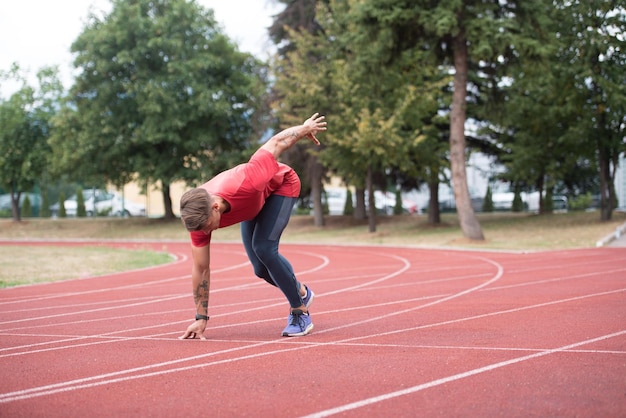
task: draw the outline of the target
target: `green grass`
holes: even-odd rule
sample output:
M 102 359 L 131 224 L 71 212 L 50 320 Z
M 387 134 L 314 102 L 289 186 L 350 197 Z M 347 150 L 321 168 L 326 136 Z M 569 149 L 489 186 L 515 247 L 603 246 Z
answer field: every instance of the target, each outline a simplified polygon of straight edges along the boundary
M 2 252 L 0 259 L 2 266 L 0 273 L 0 288 L 28 284 L 69 279 L 90 277 L 162 264 L 172 261 L 172 257 L 167 253 L 144 250 L 128 250 L 90 246 L 73 247 L 47 246 L 36 246 L 30 247 L 9 245 L 0 247 Z
M 311 243 L 397 245 L 434 248 L 458 248 L 524 251 L 594 247 L 598 241 L 626 222 L 626 213 L 616 211 L 611 222 L 600 222 L 598 212 L 575 212 L 547 215 L 502 213 L 477 214 L 486 239 L 482 241 L 472 241 L 464 238 L 456 214 L 444 214 L 440 225 L 435 226 L 428 224 L 426 215 L 414 216 L 379 217 L 376 232 L 368 232 L 367 221 L 357 221 L 350 217 L 326 217 L 324 227 L 315 227 L 311 216 L 293 216 L 283 236 L 283 243 Z M 68 248 L 49 246 L 44 247 L 0 246 L 0 286 L 5 286 L 80 277 L 87 277 L 164 263 L 171 259 L 165 254 L 142 250 L 129 250 L 98 247 L 91 247 L 85 246 Z M 0 239 L 7 240 L 47 239 L 126 240 L 171 240 L 188 242 L 188 235 L 178 219 L 171 221 L 143 218 L 108 218 L 84 219 L 30 219 L 17 223 L 7 220 L 0 220 Z M 239 241 L 239 226 L 217 230 L 214 234 L 214 241 Z

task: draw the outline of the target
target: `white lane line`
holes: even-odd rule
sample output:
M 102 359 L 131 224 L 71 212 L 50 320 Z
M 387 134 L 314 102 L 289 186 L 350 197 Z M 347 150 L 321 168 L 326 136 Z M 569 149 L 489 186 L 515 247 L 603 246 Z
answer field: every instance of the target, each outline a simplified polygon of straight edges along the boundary
M 364 323 L 378 320 L 408 312 L 409 311 L 419 309 L 446 301 L 466 294 L 489 284 L 500 277 L 502 273 L 502 268 L 496 263 L 490 260 L 479 257 L 475 257 L 496 265 L 499 269 L 498 274 L 489 281 L 473 288 L 468 289 L 453 295 L 443 297 L 433 302 L 418 306 L 407 310 L 395 312 L 379 317 L 374 317 L 358 323 Z M 340 290 L 342 291 L 358 289 L 371 284 L 375 284 L 387 280 L 400 274 L 410 268 L 411 264 L 407 259 L 393 255 L 385 255 L 385 257 L 390 257 L 402 261 L 405 266 L 392 273 L 377 279 L 347 288 Z M 76 347 L 108 343 L 117 341 L 99 341 L 81 344 L 67 345 L 59 347 L 54 347 L 0 355 L 0 357 L 7 357 L 37 353 L 44 351 L 58 350 L 63 349 L 70 349 Z M 255 310 L 282 305 L 282 300 L 281 302 L 252 309 Z M 70 342 L 71 340 L 63 339 L 65 340 L 42 343 L 39 344 L 48 345 L 60 342 Z M 346 326 L 342 326 L 320 331 L 323 333 L 343 328 Z M 75 341 L 87 340 L 90 336 L 75 337 Z M 109 307 L 90 311 L 108 310 L 115 309 L 114 307 Z M 128 330 L 124 330 L 103 334 L 109 335 L 121 332 L 128 332 Z M 324 295 L 336 293 L 340 291 L 326 292 Z M 261 320 L 255 322 L 265 322 L 270 320 Z M 140 303 L 139 305 L 149 303 L 153 301 Z M 327 257 L 323 257 L 327 263 Z M 11 322 L 21 322 L 19 320 Z M 315 255 L 310 252 L 309 255 Z M 137 304 L 127 305 L 134 306 Z M 350 323 L 351 326 L 356 324 Z M 163 327 L 163 324 L 158 325 Z
M 423 325 L 378 333 L 359 336 L 337 342 L 315 343 L 317 345 L 345 345 L 359 340 L 390 335 L 423 329 L 454 324 L 462 322 L 502 315 L 564 303 L 625 292 L 626 288 L 579 296 L 499 311 Z M 26 351 L 1 355 L 0 358 L 5 357 L 34 354 L 42 352 L 94 345 L 104 344 L 128 340 L 150 339 L 162 335 L 179 335 L 179 331 L 155 335 L 147 337 L 117 337 L 113 335 L 120 333 L 129 333 L 183 323 L 187 323 L 187 320 L 165 324 L 161 324 L 138 328 L 110 332 L 105 334 L 76 337 L 72 339 L 26 345 L 18 348 L 28 348 L 60 342 L 78 341 L 96 338 L 111 338 L 116 340 L 101 341 L 55 347 L 44 349 Z M 257 323 L 277 321 L 277 317 L 268 319 L 236 324 L 228 324 L 211 328 L 216 329 L 237 326 L 247 326 Z M 380 304 L 364 306 L 361 308 L 388 306 L 398 303 L 404 303 L 434 297 L 434 296 L 394 302 L 388 302 Z M 319 313 L 322 314 L 335 313 L 352 310 L 352 307 Z M 231 342 L 231 340 L 215 340 L 210 341 L 218 341 Z M 30 334 L 18 334 L 22 336 L 34 336 Z M 318 334 L 323 333 L 324 329 L 315 333 Z M 385 317 L 383 316 L 373 317 L 376 319 Z M 18 335 L 16 334 L 0 334 L 1 335 Z M 11 350 L 10 347 L 4 350 Z
M 387 331 L 373 335 L 359 336 L 344 340 L 341 342 L 354 341 L 376 337 L 385 336 L 412 331 L 446 325 L 456 324 L 462 322 L 491 317 L 505 314 L 522 312 L 526 310 L 535 309 L 565 303 L 573 302 L 591 298 L 604 296 L 626 292 L 626 288 L 622 288 L 609 291 L 595 293 L 593 294 L 581 295 L 564 299 L 557 300 L 519 307 L 493 312 L 438 322 L 429 324 L 425 324 L 403 329 Z M 324 331 L 316 331 L 317 335 Z
M 556 301 L 485 314 L 437 323 L 357 337 L 326 343 L 306 343 L 293 348 L 276 350 L 222 360 L 218 361 L 175 368 L 167 370 L 151 372 L 132 376 L 119 377 L 107 380 L 97 381 L 102 379 L 106 379 L 131 373 L 163 367 L 188 361 L 194 361 L 219 354 L 224 354 L 284 341 L 284 339 L 280 339 L 255 343 L 240 347 L 174 360 L 139 367 L 90 377 L 12 392 L 0 394 L 0 403 L 4 403 L 22 399 L 27 399 L 46 395 L 115 383 L 124 381 L 161 375 L 238 361 L 291 351 L 331 345 L 337 345 L 368 338 L 372 338 L 442 325 L 456 323 L 506 313 L 517 312 L 529 309 L 588 298 L 626 291 L 626 288 L 618 291 L 604 292 L 592 295 L 587 295 Z M 526 357 L 536 357 L 555 350 L 546 350 Z M 565 346 L 562 351 L 567 349 L 571 346 Z
M 539 352 L 492 364 L 464 372 L 442 378 L 401 390 L 373 397 L 350 403 L 304 416 L 303 418 L 321 418 L 342 413 L 391 399 L 415 393 L 427 389 L 473 376 L 500 368 L 527 361 L 552 354 L 566 351 L 581 346 L 621 336 L 626 334 L 626 330 L 617 332 L 563 346 L 558 348 L 550 349 Z
M 323 333 L 335 331 L 344 328 L 367 323 L 399 315 L 401 315 L 438 304 L 463 296 L 481 289 L 492 284 L 501 278 L 504 272 L 504 268 L 498 263 L 487 258 L 479 257 L 473 257 L 494 265 L 498 271 L 490 279 L 478 285 L 453 294 L 435 300 L 424 304 L 402 310 L 394 311 L 378 317 L 369 318 L 359 321 L 335 327 L 322 330 L 316 333 Z M 371 283 L 377 283 L 381 280 L 370 282 Z
M 596 276 L 605 276 L 613 274 L 622 272 L 626 272 L 626 268 L 622 268 L 620 269 L 606 270 L 600 271 L 590 272 L 572 275 L 568 275 L 563 277 L 557 277 L 548 279 L 544 279 L 513 284 L 494 287 L 489 289 L 485 289 L 485 291 L 507 289 L 526 286 L 556 282 L 560 282 L 570 280 L 585 278 Z M 612 275 L 611 278 L 615 278 Z
M 256 357 L 261 355 L 265 355 L 272 354 L 271 352 L 269 353 L 262 353 L 253 357 Z M 322 344 L 316 344 L 314 345 L 310 345 L 313 347 L 321 345 L 324 345 Z M 235 361 L 239 359 L 232 359 L 230 360 L 226 360 L 229 361 Z M 247 356 L 240 359 L 246 358 L 250 358 L 250 356 Z M 177 370 L 172 370 L 174 371 L 166 371 L 167 373 L 172 372 Z M 267 342 L 265 343 L 260 343 L 263 344 L 267 344 L 271 342 Z M 239 349 L 243 349 L 247 347 L 242 347 Z M 468 289 L 468 291 L 471 291 L 473 289 Z M 34 388 L 34 390 L 39 390 L 36 388 Z M 148 367 L 152 367 L 150 366 L 145 366 Z M 123 372 L 118 372 L 121 373 L 125 373 Z M 435 303 L 439 303 L 441 302 L 437 302 Z M 206 365 L 210 365 L 212 364 L 208 364 Z M 335 342 L 338 343 L 340 342 Z M 283 351 L 285 350 L 280 350 Z M 137 377 L 132 377 L 135 378 Z

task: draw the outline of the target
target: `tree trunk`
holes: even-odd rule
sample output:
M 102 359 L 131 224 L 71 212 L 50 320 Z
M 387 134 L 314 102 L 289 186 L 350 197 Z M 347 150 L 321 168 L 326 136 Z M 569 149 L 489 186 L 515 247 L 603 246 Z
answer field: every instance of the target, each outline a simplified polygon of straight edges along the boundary
M 429 182 L 429 198 L 430 196 L 428 211 L 428 223 L 432 225 L 437 225 L 441 223 L 441 219 L 440 215 L 438 198 L 439 199 L 438 193 L 439 189 L 439 182 Z
M 539 196 L 538 197 L 539 200 L 538 205 L 538 212 L 541 216 L 541 214 L 545 214 L 545 204 L 543 196 L 544 194 L 544 188 L 545 184 L 544 179 L 544 174 L 542 174 L 537 180 L 536 185 L 537 191 Z
M 601 221 L 607 221 L 611 220 L 613 207 L 612 203 L 614 198 L 613 194 L 614 190 L 611 173 L 607 149 L 602 144 L 600 140 L 598 154 L 600 177 L 600 203 Z
M 162 187 L 163 201 L 165 212 L 164 219 L 176 219 L 172 209 L 172 204 L 170 192 L 170 184 L 168 183 L 162 182 Z
M 373 233 L 376 232 L 376 212 L 374 191 L 373 184 L 373 171 L 370 165 L 367 170 L 366 186 L 368 193 L 368 218 L 369 232 Z
M 313 202 L 313 211 L 314 225 L 317 227 L 323 227 L 325 224 L 322 197 L 322 179 L 323 167 L 317 162 L 313 164 L 310 171 L 311 191 Z
M 365 193 L 365 189 L 361 187 L 362 188 L 356 188 L 355 193 L 355 202 L 354 219 L 359 220 L 364 220 L 366 217 Z
M 466 117 L 467 68 L 467 43 L 465 33 L 462 28 L 459 33 L 453 40 L 455 73 L 454 78 L 454 88 L 452 105 L 450 117 L 450 153 L 453 187 L 461 228 L 465 236 L 473 240 L 484 240 L 483 232 L 472 207 L 467 182 L 465 159 L 465 152 L 466 142 L 464 132 Z
M 611 150 L 606 142 L 606 137 L 610 137 L 610 134 L 604 135 L 605 117 L 605 113 L 601 112 L 597 118 L 601 134 L 598 135 L 597 143 L 598 149 L 598 159 L 600 179 L 600 203 L 601 221 L 607 221 L 611 220 L 616 200 L 614 184 L 614 174 L 611 173 Z
M 19 204 L 21 195 L 21 192 L 18 192 L 12 191 L 10 197 L 11 195 L 11 202 L 12 220 L 15 222 L 19 222 L 21 221 L 21 217 Z

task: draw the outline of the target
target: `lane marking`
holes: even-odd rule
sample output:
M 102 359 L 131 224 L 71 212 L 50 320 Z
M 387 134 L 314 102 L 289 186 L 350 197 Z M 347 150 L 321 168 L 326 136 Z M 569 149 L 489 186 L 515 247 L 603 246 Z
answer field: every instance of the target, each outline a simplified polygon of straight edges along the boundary
M 408 388 L 373 397 L 368 398 L 304 416 L 302 418 L 321 418 L 346 412 L 391 399 L 411 394 L 437 386 L 452 382 L 490 371 L 556 353 L 564 352 L 577 347 L 624 335 L 626 334 L 626 330 L 617 332 L 563 346 L 558 348 L 545 350 L 535 354 L 531 354 L 492 364 L 435 380 Z
M 239 361 L 292 351 L 313 348 L 328 345 L 333 345 L 364 338 L 358 337 L 329 343 L 311 343 L 287 349 L 276 350 L 199 364 L 158 371 L 94 382 L 94 381 L 145 370 L 152 369 L 214 356 L 276 343 L 283 340 L 267 341 L 195 356 L 120 371 L 38 387 L 0 394 L 0 403 L 4 403 L 58 393 L 99 386 L 137 379 L 163 375 L 183 371 Z M 313 414 L 306 417 L 322 417 L 332 415 L 361 407 L 395 397 L 408 394 L 498 368 L 558 352 L 566 351 L 579 346 L 626 334 L 626 329 L 618 332 L 553 349 L 549 349 L 536 353 L 497 363 L 440 379 L 424 384 L 355 402 Z M 369 336 L 370 337 L 389 334 L 383 333 Z M 394 332 L 405 332 L 400 329 Z M 446 321 L 447 324 L 455 321 Z
M 198 365 L 199 367 L 203 367 L 215 364 L 219 364 L 225 362 L 243 360 L 243 359 L 265 355 L 273 354 L 275 352 L 270 352 L 266 353 L 261 353 L 256 355 L 248 356 L 232 359 L 224 360 L 218 363 L 210 363 L 203 365 Z M 421 309 L 422 307 L 431 305 L 436 303 L 440 303 L 445 300 L 449 300 L 449 298 L 458 297 L 458 295 L 464 292 L 468 292 L 476 290 L 477 287 L 471 288 L 457 294 L 446 296 L 447 299 L 443 298 L 442 300 L 433 302 L 433 303 L 421 306 L 417 309 Z M 282 339 L 279 340 L 263 342 L 254 344 L 248 347 L 243 347 L 232 350 L 244 349 L 254 347 L 259 345 L 263 345 L 270 344 L 275 342 L 282 341 Z M 318 347 L 326 344 L 313 344 L 306 347 L 299 347 L 293 349 L 299 349 L 313 347 Z M 549 349 L 545 351 L 543 351 L 538 355 L 546 355 L 544 353 L 549 353 Z M 171 371 L 165 371 L 162 373 L 169 373 L 177 370 L 173 370 Z M 328 343 L 331 344 L 340 344 L 341 342 Z M 126 332 L 127 330 L 117 331 L 115 332 Z M 125 371 L 120 372 L 115 373 L 129 373 Z M 107 382 L 100 382 L 97 384 L 104 384 Z M 490 316 L 496 313 L 488 314 L 486 316 Z M 460 320 L 468 320 L 466 317 Z M 277 352 L 282 352 L 285 350 L 274 351 Z M 156 366 L 144 366 L 147 367 L 158 367 Z M 62 383 L 59 385 L 64 385 L 67 383 Z M 377 280 L 372 282 L 380 281 L 380 279 Z M 560 349 L 554 349 L 551 351 L 558 350 Z M 528 309 L 525 307 L 521 309 Z M 382 319 L 385 316 L 381 316 Z M 182 361 L 186 361 L 183 358 Z M 157 374 L 162 372 L 156 372 Z M 69 387 L 67 390 L 71 390 Z M 486 284 L 480 285 L 485 286 Z M 430 326 L 435 326 L 433 325 L 427 325 Z M 362 287 L 361 285 L 357 287 Z M 349 287 L 345 289 L 350 289 Z M 607 293 L 612 293 L 611 291 Z M 450 322 L 449 320 L 445 322 Z M 393 332 L 398 332 L 397 330 Z M 364 338 L 363 336 L 359 338 Z M 131 337 L 127 339 L 132 339 Z M 188 367 L 183 369 L 188 369 Z M 133 376 L 132 378 L 137 378 Z M 36 396 L 41 396 L 40 394 Z M 484 315 L 480 315 L 480 317 Z M 35 390 L 38 388 L 34 388 Z M 150 374 L 153 375 L 154 373 Z M 333 292 L 336 293 L 338 292 Z M 502 311 L 505 312 L 507 311 Z M 165 363 L 160 363 L 163 364 Z

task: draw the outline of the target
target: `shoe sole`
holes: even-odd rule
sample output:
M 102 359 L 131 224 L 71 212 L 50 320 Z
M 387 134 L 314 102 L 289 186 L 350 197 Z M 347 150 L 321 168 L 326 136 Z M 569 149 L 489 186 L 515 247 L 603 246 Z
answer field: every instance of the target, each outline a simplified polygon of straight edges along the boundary
M 293 333 L 283 332 L 282 335 L 284 337 L 293 337 L 304 336 L 308 334 L 314 327 L 313 323 L 311 323 L 306 329 L 298 333 Z

